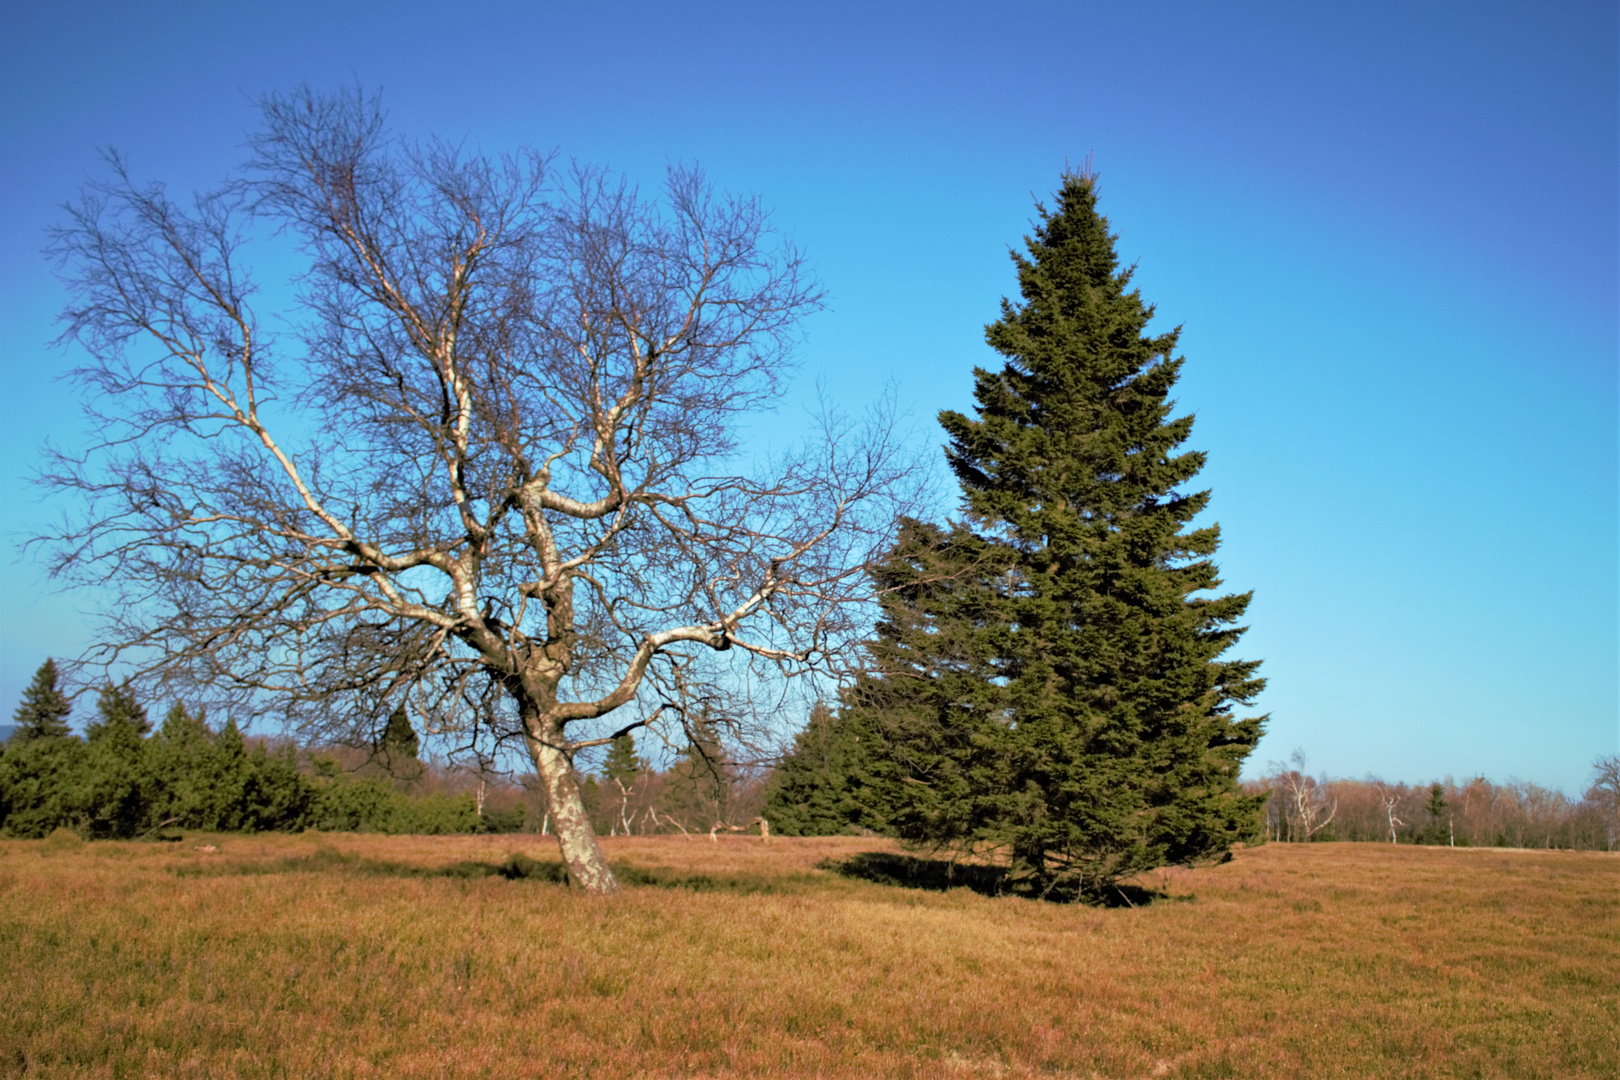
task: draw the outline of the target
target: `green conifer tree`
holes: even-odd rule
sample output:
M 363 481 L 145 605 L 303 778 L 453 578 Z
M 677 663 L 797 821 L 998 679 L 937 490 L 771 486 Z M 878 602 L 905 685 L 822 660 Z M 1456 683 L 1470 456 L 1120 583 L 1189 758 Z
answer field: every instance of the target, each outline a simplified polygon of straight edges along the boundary
M 1437 782 L 1431 784 L 1425 806 L 1428 821 L 1423 834 L 1423 842 L 1433 844 L 1443 844 L 1449 842 L 1450 822 L 1448 814 L 1449 803 L 1445 797 L 1445 787 Z
M 225 724 L 213 737 L 209 814 L 214 829 L 233 831 L 249 827 L 248 793 L 253 780 L 253 766 L 242 734 L 234 719 L 228 716 Z
M 317 793 L 310 780 L 299 771 L 295 749 L 289 744 L 273 751 L 261 743 L 249 755 L 250 775 L 244 792 L 239 828 L 251 831 L 291 831 L 303 828 L 311 822 Z
M 177 701 L 171 707 L 148 745 L 156 793 L 154 815 L 157 820 L 184 828 L 216 830 L 219 826 L 215 795 L 218 779 L 212 734 L 201 715 L 192 715 Z
M 646 764 L 637 755 L 633 735 L 628 732 L 612 740 L 603 764 L 603 774 L 609 783 L 604 789 L 606 801 L 612 808 L 613 819 L 609 823 L 609 832 L 613 835 L 630 833 L 632 813 L 631 801 Z
M 384 727 L 377 739 L 376 749 L 378 761 L 389 774 L 398 780 L 411 781 L 419 779 L 424 771 L 418 755 L 420 747 L 419 737 L 411 724 L 404 704 L 399 704 L 391 711 Z
M 68 736 L 70 730 L 67 721 L 71 711 L 71 704 L 58 687 L 58 673 L 53 660 L 48 657 L 36 672 L 31 682 L 24 692 L 13 718 L 17 730 L 12 737 L 17 743 L 39 738 Z
M 151 816 L 157 801 L 157 792 L 145 737 L 152 727 L 129 682 L 119 685 L 108 684 L 101 692 L 97 705 L 98 718 L 86 726 L 86 772 L 80 799 L 91 836 L 130 837 L 154 823 Z
M 57 827 L 84 828 L 84 800 L 87 787 L 85 743 L 68 732 L 69 703 L 58 687 L 58 672 L 49 659 L 37 671 L 14 716 L 18 728 L 0 758 L 0 826 L 10 835 L 28 838 L 42 837 Z
M 637 755 L 633 735 L 628 732 L 612 740 L 603 765 L 603 774 L 607 779 L 628 785 L 633 784 L 646 765 Z
M 776 833 L 789 836 L 820 836 L 887 830 L 889 817 L 879 807 L 882 790 L 873 786 L 865 743 L 870 738 L 857 714 L 840 715 L 822 701 L 813 705 L 805 728 L 797 734 L 792 750 L 783 757 L 766 781 L 763 815 Z
M 97 718 L 86 725 L 86 741 L 92 744 L 102 739 L 109 738 L 124 740 L 144 738 L 151 730 L 151 724 L 130 683 L 126 681 L 122 685 L 107 684 L 100 693 L 97 704 Z
M 660 804 L 664 813 L 677 820 L 685 829 L 706 831 L 718 824 L 729 824 L 733 800 L 733 786 L 738 778 L 711 720 L 700 716 L 688 724 L 689 744 L 665 774 Z
M 1204 454 L 1179 450 L 1192 430 L 1192 416 L 1174 417 L 1170 394 L 1184 361 L 1174 354 L 1178 333 L 1148 334 L 1152 312 L 1120 268 L 1108 222 L 1097 212 L 1095 178 L 1069 173 L 1016 263 L 1022 302 L 1005 302 L 986 339 L 1007 361 L 1000 371 L 976 370 L 976 416 L 942 412 L 949 462 L 962 487 L 966 521 L 949 532 L 909 522 L 892 559 L 876 574 L 884 604 L 870 675 L 853 685 L 845 707 L 879 736 L 874 751 L 897 833 L 906 840 L 937 848 L 1002 855 L 1015 883 L 1043 892 L 1058 888 L 1093 892 L 1151 866 L 1216 859 L 1256 828 L 1259 799 L 1243 796 L 1236 784 L 1240 764 L 1259 738 L 1263 718 L 1235 719 L 1231 708 L 1260 692 L 1257 663 L 1218 659 L 1238 638 L 1249 595 L 1215 596 L 1217 527 L 1192 528 L 1210 493 L 1184 490 L 1204 464 Z

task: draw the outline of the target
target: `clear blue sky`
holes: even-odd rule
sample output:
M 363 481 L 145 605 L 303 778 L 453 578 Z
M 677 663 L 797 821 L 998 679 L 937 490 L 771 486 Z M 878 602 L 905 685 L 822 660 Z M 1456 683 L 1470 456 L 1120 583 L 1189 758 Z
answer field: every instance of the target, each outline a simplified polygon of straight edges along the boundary
M 698 160 L 722 187 L 759 192 L 813 261 L 833 303 L 807 324 L 803 378 L 857 408 L 890 379 L 920 418 L 970 405 L 971 367 L 995 362 L 981 331 L 1013 284 L 1006 255 L 1064 165 L 1092 155 L 1122 251 L 1165 323 L 1185 325 L 1182 406 L 1196 412 L 1228 587 L 1256 592 L 1242 655 L 1264 658 L 1271 726 L 1249 772 L 1302 746 L 1316 770 L 1422 781 L 1448 774 L 1525 779 L 1579 793 L 1593 756 L 1617 752 L 1617 37 L 1613 2 L 1277 4 L 826 4 L 764 4 L 4 3 L 0 7 L 0 330 L 3 524 L 13 539 L 53 512 L 26 480 L 47 434 L 71 447 L 81 431 L 73 387 L 52 380 L 72 359 L 45 346 L 64 297 L 41 256 L 42 232 L 111 144 L 127 153 L 136 172 L 183 190 L 212 183 L 237 162 L 260 94 L 297 85 L 382 87 L 398 125 L 493 150 L 525 142 L 619 169 L 652 186 L 669 160 Z M 0 710 L 6 716 L 42 658 L 77 653 L 94 596 L 53 594 L 31 561 L 7 555 L 0 598 Z

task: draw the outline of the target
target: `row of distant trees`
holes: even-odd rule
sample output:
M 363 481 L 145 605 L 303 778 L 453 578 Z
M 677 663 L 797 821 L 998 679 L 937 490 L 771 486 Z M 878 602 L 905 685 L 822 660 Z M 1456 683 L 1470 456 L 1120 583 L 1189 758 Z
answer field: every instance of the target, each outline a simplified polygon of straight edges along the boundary
M 58 687 L 55 665 L 48 660 L 37 673 L 14 717 L 16 732 L 0 750 L 0 829 L 13 836 L 37 837 L 63 826 L 90 837 L 132 837 L 172 828 L 223 831 L 323 830 L 421 834 L 550 832 L 551 824 L 543 793 L 533 779 L 421 758 L 419 739 L 403 709 L 395 709 L 369 744 L 304 748 L 245 737 L 230 719 L 217 726 L 177 702 L 155 728 L 129 686 L 104 687 L 82 738 L 70 731 L 70 704 Z M 862 772 L 857 747 L 839 745 L 850 729 L 821 704 L 778 770 L 739 768 L 716 738 L 701 736 L 664 769 L 639 754 L 630 734 L 612 741 L 596 772 L 578 777 L 593 829 L 605 835 L 709 834 L 742 831 L 763 819 L 784 835 L 890 834 L 887 811 Z M 1260 838 L 1281 842 L 1368 841 L 1413 844 L 1615 850 L 1620 847 L 1620 755 L 1598 759 L 1590 786 L 1579 800 L 1532 783 L 1495 783 L 1478 776 L 1460 785 L 1450 778 L 1427 785 L 1311 776 L 1299 751 L 1245 788 L 1247 795 L 1264 801 Z
M 82 738 L 70 730 L 71 703 L 58 687 L 55 665 L 48 660 L 36 674 L 15 715 L 16 729 L 0 752 L 0 828 L 12 836 L 35 837 L 66 827 L 89 837 L 125 838 L 155 833 L 166 827 L 221 831 L 262 831 L 312 828 L 424 833 L 473 832 L 480 824 L 473 795 L 421 788 L 426 771 L 415 760 L 416 739 L 400 716 L 383 734 L 370 771 L 349 770 L 338 752 L 303 752 L 291 744 L 246 739 L 232 719 L 211 727 L 205 716 L 176 702 L 155 728 L 134 690 L 127 684 L 103 687 Z M 400 771 L 397 779 L 387 774 L 390 766 Z
M 1388 782 L 1378 778 L 1336 779 L 1309 774 L 1303 751 L 1296 751 L 1287 763 L 1273 765 L 1265 777 L 1241 784 L 1244 794 L 1261 807 L 1251 841 L 1311 842 L 1362 841 L 1445 845 L 1620 850 L 1620 755 L 1597 759 L 1589 787 L 1580 800 L 1532 783 L 1494 783 L 1480 776 L 1459 785 L 1451 777 L 1427 785 Z M 774 829 L 786 835 L 825 835 L 856 832 L 888 833 L 891 810 L 887 801 L 892 790 L 861 745 L 871 734 L 825 705 L 817 705 L 788 756 L 766 781 L 766 813 Z
M 71 704 L 59 687 L 55 664 L 46 660 L 26 691 L 14 717 L 15 732 L 0 749 L 0 829 L 14 837 L 38 837 L 65 827 L 88 837 L 124 838 L 161 833 L 164 828 L 218 831 L 287 831 L 307 829 L 427 834 L 550 831 L 549 813 L 539 786 L 500 772 L 421 759 L 419 739 L 403 709 L 395 709 L 369 743 L 310 747 L 245 738 L 231 718 L 212 726 L 204 715 L 176 702 L 156 726 L 129 685 L 109 685 L 101 691 L 82 738 L 71 730 Z M 716 739 L 692 746 L 663 771 L 638 755 L 631 735 L 613 742 L 599 775 L 579 777 L 593 827 L 606 834 L 731 831 L 757 816 L 762 797 L 760 780 L 731 763 Z
M 1559 791 L 1524 782 L 1494 783 L 1479 775 L 1461 784 L 1448 777 L 1425 786 L 1394 783 L 1372 776 L 1362 779 L 1333 779 L 1308 773 L 1304 754 L 1297 750 L 1287 764 L 1274 764 L 1267 777 L 1245 784 L 1250 793 L 1266 795 L 1264 827 L 1267 839 L 1296 842 L 1339 840 L 1441 845 L 1620 850 L 1620 756 L 1600 757 L 1594 764 L 1594 773 L 1582 799 L 1573 799 Z

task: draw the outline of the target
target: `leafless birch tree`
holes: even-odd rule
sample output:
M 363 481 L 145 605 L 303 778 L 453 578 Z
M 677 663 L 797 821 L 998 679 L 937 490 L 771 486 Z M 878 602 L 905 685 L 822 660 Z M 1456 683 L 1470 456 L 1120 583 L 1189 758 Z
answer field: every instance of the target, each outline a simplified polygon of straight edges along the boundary
M 72 294 L 63 339 L 88 358 L 79 369 L 100 440 L 84 456 L 58 457 L 48 479 L 83 511 L 45 541 L 63 578 L 112 590 L 102 650 L 88 658 L 305 722 L 329 721 L 366 702 L 410 700 L 431 737 L 523 746 L 537 771 L 571 878 L 596 893 L 616 888 L 581 804 L 572 755 L 638 726 L 734 716 L 757 670 L 777 678 L 824 666 L 858 632 L 863 566 L 887 540 L 904 469 L 888 426 L 828 423 L 819 440 L 766 466 L 740 464 L 739 421 L 780 401 L 799 318 L 819 303 L 797 254 L 774 237 L 756 200 L 719 197 L 695 170 L 672 169 L 662 199 L 651 200 L 598 170 L 559 170 L 533 152 L 486 158 L 440 143 L 411 144 L 391 134 L 375 98 L 302 92 L 268 98 L 242 175 L 187 204 L 132 178 L 121 159 L 71 207 L 52 244 Z M 293 239 L 302 255 L 294 303 L 261 313 L 246 252 L 271 234 Z
M 1283 816 L 1289 830 L 1289 839 L 1309 842 L 1313 836 L 1331 823 L 1337 811 L 1337 801 L 1330 799 L 1325 782 L 1317 780 L 1306 771 L 1306 756 L 1302 750 L 1297 749 L 1291 754 L 1288 769 L 1273 763 L 1272 790 L 1281 792 L 1283 799 Z
M 1407 794 L 1404 785 L 1390 785 L 1376 777 L 1369 777 L 1368 782 L 1375 790 L 1386 820 L 1389 842 L 1394 844 L 1398 842 L 1397 828 L 1407 824 L 1397 816 L 1397 809 L 1404 800 Z
M 1607 850 L 1616 850 L 1620 845 L 1620 755 L 1606 755 L 1595 759 L 1593 763 L 1594 776 L 1584 796 L 1586 801 L 1596 809 L 1603 824 Z

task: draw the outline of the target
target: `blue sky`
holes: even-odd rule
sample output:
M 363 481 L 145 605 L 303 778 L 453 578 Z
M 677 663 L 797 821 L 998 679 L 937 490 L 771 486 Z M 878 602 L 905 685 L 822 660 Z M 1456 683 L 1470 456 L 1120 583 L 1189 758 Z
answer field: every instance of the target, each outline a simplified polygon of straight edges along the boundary
M 381 87 L 398 126 L 494 150 L 525 142 L 619 170 L 652 187 L 669 161 L 699 161 L 720 186 L 759 193 L 811 259 L 832 303 L 806 323 L 802 381 L 857 409 L 891 381 L 931 441 L 938 409 L 970 407 L 973 365 L 996 363 L 981 334 L 1013 282 L 1006 254 L 1065 165 L 1092 156 L 1122 252 L 1166 325 L 1184 325 L 1182 407 L 1196 412 L 1228 587 L 1256 592 L 1242 655 L 1264 658 L 1271 726 L 1249 772 L 1302 746 L 1320 771 L 1418 781 L 1480 773 L 1581 790 L 1592 757 L 1620 750 L 1617 686 L 1617 25 L 1613 3 L 808 5 L 781 15 L 770 5 L 294 3 L 0 4 L 0 363 L 1 512 L 12 541 L 54 512 L 26 481 L 46 435 L 71 447 L 81 431 L 74 388 L 55 380 L 72 358 L 46 345 L 64 297 L 38 249 L 59 205 L 96 171 L 98 146 L 124 150 L 137 174 L 185 190 L 213 183 L 237 162 L 260 94 L 297 85 Z M 3 565 L 0 708 L 7 713 L 40 660 L 79 652 L 95 596 L 53 593 L 34 562 L 11 552 Z

